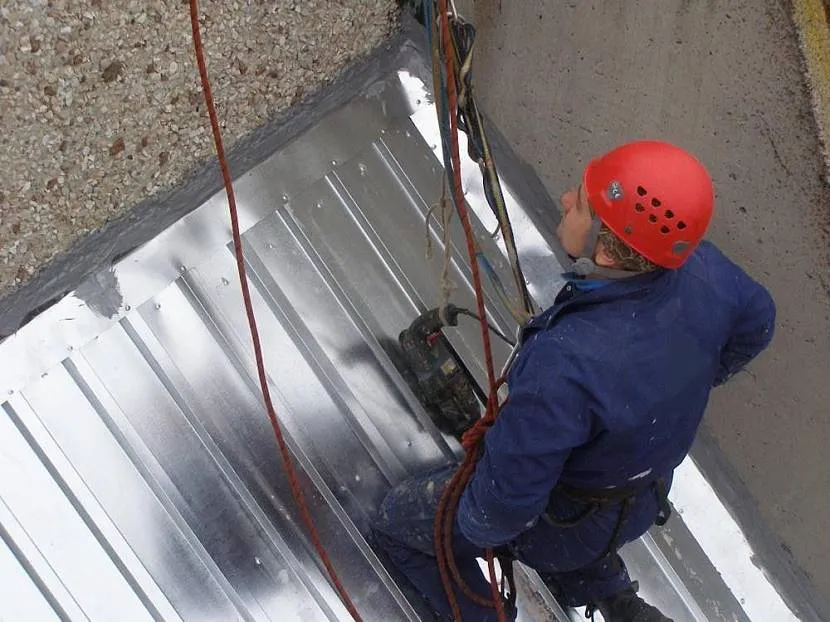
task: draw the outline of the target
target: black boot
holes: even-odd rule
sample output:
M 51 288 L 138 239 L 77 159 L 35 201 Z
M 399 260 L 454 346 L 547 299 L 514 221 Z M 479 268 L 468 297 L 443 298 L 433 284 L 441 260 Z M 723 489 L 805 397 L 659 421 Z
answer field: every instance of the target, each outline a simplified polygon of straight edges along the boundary
M 638 584 L 634 581 L 631 586 L 599 602 L 595 605 L 588 607 L 588 613 L 591 617 L 594 611 L 600 612 L 606 622 L 673 622 L 670 618 L 666 617 L 655 607 L 647 603 L 637 595 Z

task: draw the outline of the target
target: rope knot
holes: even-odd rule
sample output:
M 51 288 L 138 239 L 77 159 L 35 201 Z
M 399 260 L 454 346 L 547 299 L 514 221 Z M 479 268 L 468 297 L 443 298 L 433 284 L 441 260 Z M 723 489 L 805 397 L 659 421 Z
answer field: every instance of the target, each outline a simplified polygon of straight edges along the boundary
M 462 435 L 461 444 L 465 451 L 468 453 L 474 452 L 482 441 L 486 433 L 492 426 L 495 423 L 496 417 L 488 414 L 480 419 Z
M 467 453 L 471 453 L 475 452 L 482 442 L 486 434 L 496 421 L 501 406 L 490 407 L 494 404 L 498 404 L 498 392 L 502 385 L 506 384 L 506 379 L 503 375 L 495 383 L 492 393 L 489 398 L 487 410 L 484 416 L 480 419 L 462 435 L 461 444 L 464 449 Z

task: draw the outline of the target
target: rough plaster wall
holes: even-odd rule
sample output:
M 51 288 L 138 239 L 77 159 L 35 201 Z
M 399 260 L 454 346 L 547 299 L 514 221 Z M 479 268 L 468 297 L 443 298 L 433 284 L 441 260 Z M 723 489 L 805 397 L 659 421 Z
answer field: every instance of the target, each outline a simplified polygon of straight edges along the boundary
M 0 127 L 4 136 L 0 157 L 0 296 L 29 278 L 48 261 L 73 246 L 84 235 L 121 216 L 138 203 L 173 188 L 214 153 L 192 51 L 188 3 L 177 0 L 5 0 L 0 7 Z M 200 5 L 205 46 L 219 113 L 225 124 L 226 144 L 233 142 L 325 84 L 358 57 L 363 56 L 389 37 L 396 15 L 394 0 L 249 0 L 237 1 L 201 0 Z
M 741 520 L 764 559 L 797 596 L 802 589 L 821 614 L 815 619 L 830 620 L 830 535 L 823 521 L 830 511 L 827 447 L 830 443 L 830 386 L 826 355 L 830 350 L 830 190 L 823 169 L 821 149 L 789 2 L 782 0 L 727 0 L 607 3 L 603 1 L 510 3 L 493 0 L 467 0 L 463 3 L 479 30 L 476 66 L 478 101 L 519 155 L 534 166 L 553 197 L 572 184 L 589 158 L 622 141 L 646 136 L 673 140 L 697 153 L 713 172 L 718 203 L 710 237 L 773 292 L 779 311 L 777 333 L 771 349 L 726 387 L 715 392 L 706 417 L 707 438 L 713 439 L 726 458 L 708 471 Z M 786 574 L 795 574 L 800 584 L 789 583 Z M 720 477 L 728 469 L 734 480 Z

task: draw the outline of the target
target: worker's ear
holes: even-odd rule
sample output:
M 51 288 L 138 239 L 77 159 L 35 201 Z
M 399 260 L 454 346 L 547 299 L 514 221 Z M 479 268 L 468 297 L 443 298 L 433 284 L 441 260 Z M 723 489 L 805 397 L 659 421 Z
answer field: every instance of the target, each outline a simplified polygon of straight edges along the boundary
M 596 265 L 602 267 L 618 269 L 622 269 L 607 252 L 601 240 L 598 240 L 596 246 L 593 260 Z

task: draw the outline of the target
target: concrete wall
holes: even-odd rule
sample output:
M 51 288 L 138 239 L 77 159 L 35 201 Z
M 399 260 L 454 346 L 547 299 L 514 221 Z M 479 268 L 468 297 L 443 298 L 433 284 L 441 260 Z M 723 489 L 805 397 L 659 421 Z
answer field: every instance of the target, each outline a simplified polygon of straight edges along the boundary
M 803 75 L 797 35 L 787 4 L 774 0 L 729 2 L 672 0 L 664 2 L 505 2 L 482 0 L 463 2 L 461 9 L 479 28 L 476 87 L 481 104 L 521 156 L 536 168 L 553 196 L 578 181 L 579 171 L 589 158 L 622 141 L 644 137 L 668 138 L 696 152 L 711 169 L 717 188 L 717 214 L 709 236 L 773 292 L 780 314 L 774 346 L 751 368 L 713 396 L 702 439 L 712 438 L 719 451 L 704 446 L 698 453 L 761 551 L 793 593 L 817 601 L 830 595 L 830 536 L 823 523 L 830 510 L 830 469 L 826 458 L 830 440 L 830 373 L 827 366 L 830 339 L 830 191 L 823 178 L 821 149 Z

